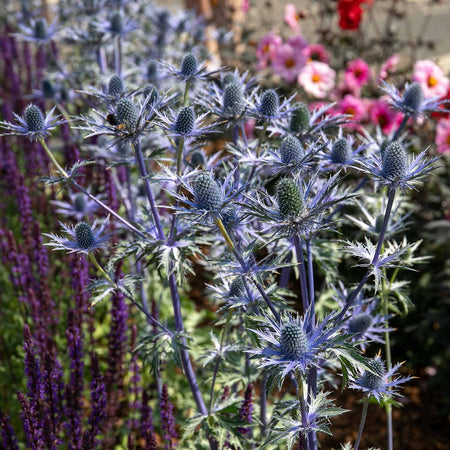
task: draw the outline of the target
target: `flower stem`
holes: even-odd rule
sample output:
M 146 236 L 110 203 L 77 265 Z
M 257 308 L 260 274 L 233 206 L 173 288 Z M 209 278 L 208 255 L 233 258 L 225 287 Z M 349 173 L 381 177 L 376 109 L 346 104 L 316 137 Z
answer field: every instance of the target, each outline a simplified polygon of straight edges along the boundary
M 409 114 L 405 114 L 404 118 L 403 119 L 395 133 L 393 137 L 391 142 L 397 140 L 405 127 L 410 117 Z
M 184 138 L 182 137 L 179 138 L 179 143 L 177 149 L 177 174 L 180 178 L 181 177 L 182 171 L 182 162 L 183 156 L 184 142 Z
M 306 316 L 306 310 L 310 307 L 309 299 L 307 283 L 307 279 L 304 259 L 303 252 L 303 242 L 298 235 L 294 235 L 293 239 L 297 257 L 297 259 L 299 266 L 299 277 L 302 297 L 303 311 Z
M 185 88 L 183 98 L 183 106 L 186 106 L 188 102 L 189 96 L 190 84 L 191 84 L 188 80 L 185 85 Z
M 360 423 L 358 433 L 357 439 L 355 443 L 354 450 L 358 450 L 359 446 L 361 440 L 364 427 L 368 409 L 369 400 L 370 399 L 366 398 L 364 400 L 362 414 Z

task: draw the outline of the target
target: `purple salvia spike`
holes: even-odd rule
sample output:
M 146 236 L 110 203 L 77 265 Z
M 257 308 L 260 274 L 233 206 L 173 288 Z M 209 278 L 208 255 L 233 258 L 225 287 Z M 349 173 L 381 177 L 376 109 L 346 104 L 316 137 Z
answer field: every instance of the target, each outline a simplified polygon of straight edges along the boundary
M 0 428 L 1 442 L 4 448 L 10 450 L 19 450 L 17 440 L 13 429 L 10 423 L 9 417 L 7 416 L 0 410 Z
M 90 431 L 89 430 L 85 430 L 83 433 L 82 441 L 82 445 L 81 449 L 84 450 L 92 450 L 95 448 L 93 436 L 92 436 Z
M 164 448 L 169 450 L 176 447 L 176 443 L 172 441 L 178 437 L 175 427 L 174 409 L 173 404 L 169 401 L 168 390 L 167 386 L 165 383 L 162 388 L 161 398 L 160 405 L 161 425 L 164 443 Z
M 149 405 L 149 401 L 150 399 L 148 395 L 146 390 L 144 388 L 142 396 L 141 410 L 140 425 L 140 434 L 143 439 L 147 440 L 150 435 L 153 434 L 152 408 Z
M 91 367 L 92 381 L 90 385 L 91 397 L 91 412 L 88 423 L 91 427 L 91 439 L 94 444 L 95 440 L 95 437 L 99 432 L 106 414 L 106 391 L 103 377 L 100 370 L 97 355 L 93 353 L 91 356 Z
M 253 401 L 252 397 L 253 393 L 253 386 L 251 382 L 246 389 L 243 402 L 242 403 L 239 410 L 239 417 L 240 421 L 248 423 L 252 423 Z M 239 428 L 239 432 L 247 437 L 251 437 L 251 427 L 243 427 Z
M 138 354 L 134 353 L 131 359 L 130 365 L 132 374 L 130 380 L 130 386 L 129 390 L 130 396 L 134 400 L 130 403 L 130 407 L 131 417 L 129 423 L 129 429 L 133 431 L 138 430 L 138 422 L 136 413 L 140 410 L 141 406 L 139 400 L 141 396 L 141 391 L 142 389 L 140 385 L 141 378 L 139 373 L 139 369 Z M 136 346 L 137 334 L 137 328 L 135 323 L 132 328 L 130 344 L 130 348 L 133 350 Z
M 30 403 L 21 392 L 17 391 L 17 396 L 22 410 L 20 414 L 27 443 L 29 448 L 33 450 L 39 450 L 46 447 L 42 440 L 41 433 L 42 429 L 36 419 L 32 411 Z

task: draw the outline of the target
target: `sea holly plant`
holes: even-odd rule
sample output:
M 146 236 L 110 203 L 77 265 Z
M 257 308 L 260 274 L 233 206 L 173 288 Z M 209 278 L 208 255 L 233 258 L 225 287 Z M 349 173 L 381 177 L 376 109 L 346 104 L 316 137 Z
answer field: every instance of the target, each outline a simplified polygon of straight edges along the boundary
M 385 83 L 382 88 L 405 118 L 383 144 L 369 133 L 342 127 L 349 118 L 344 114 L 330 114 L 331 104 L 311 109 L 300 96 L 284 97 L 277 85 L 268 89 L 233 68 L 209 69 L 205 42 L 194 32 L 205 24 L 188 13 L 176 17 L 161 8 L 116 4 L 116 11 L 101 12 L 100 1 L 93 20 L 91 2 L 69 5 L 66 17 L 80 15 L 85 32 L 77 35 L 77 62 L 56 61 L 50 69 L 74 90 L 70 102 L 50 106 L 46 114 L 39 100 L 0 123 L 3 136 L 19 135 L 24 148 L 32 143 L 47 159 L 47 184 L 57 188 L 57 197 L 48 202 L 62 216 L 58 230 L 42 234 L 45 246 L 74 255 L 91 278 L 87 311 L 95 311 L 110 302 L 114 307 L 127 303 L 135 336 L 130 361 L 132 399 L 126 427 L 130 449 L 134 439 L 144 439 L 147 448 L 156 448 L 156 441 L 168 448 L 222 449 L 231 448 L 298 448 L 314 450 L 320 446 L 321 433 L 333 433 L 332 418 L 345 412 L 334 400 L 335 387 L 359 390 L 364 398 L 363 413 L 355 448 L 361 443 L 370 397 L 387 409 L 389 449 L 393 448 L 392 415 L 393 399 L 410 377 L 398 375 L 402 365 L 392 361 L 389 334 L 395 330 L 388 323 L 399 310 L 391 301 L 403 270 L 414 268 L 422 259 L 414 255 L 419 243 L 406 241 L 403 235 L 409 214 L 408 189 L 418 189 L 436 164 L 424 149 L 416 157 L 406 127 L 440 106 L 437 100 L 425 100 L 417 83 L 407 86 L 403 94 Z M 57 423 L 54 401 L 43 400 L 34 378 L 29 374 L 28 398 L 20 397 L 26 445 L 31 448 L 55 448 L 55 442 L 71 441 L 70 448 L 77 448 L 69 426 L 54 426 L 51 440 L 44 440 L 32 423 L 40 409 Z M 111 429 L 77 415 L 75 420 L 84 449 L 110 445 Z M 92 396 L 86 407 L 95 411 L 103 401 L 100 391 L 102 375 L 98 362 L 93 364 Z M 80 328 L 73 311 L 67 334 L 73 355 L 77 353 Z M 60 142 L 72 141 L 78 157 L 61 164 Z M 151 405 L 160 408 L 160 428 L 153 427 L 148 389 L 150 382 L 156 386 Z M 34 20 L 34 40 L 41 46 L 51 32 Z M 2 441 L 15 443 L 9 423 L 1 413 Z M 71 380 L 82 372 L 81 357 L 73 358 Z M 200 299 L 189 298 L 189 284 L 200 283 Z M 27 330 L 27 366 L 35 360 Z M 361 267 L 348 274 L 335 261 Z M 104 170 L 102 181 L 89 179 L 98 170 Z M 111 326 L 127 325 L 126 320 L 114 317 Z M 58 415 L 72 398 L 69 388 Z M 332 301 L 324 306 L 323 293 L 331 292 Z M 81 58 L 84 43 L 94 53 Z M 146 392 L 139 406 L 137 399 L 139 390 Z M 138 411 L 142 418 L 139 434 L 136 419 Z M 251 134 L 247 128 L 252 120 L 257 123 Z M 90 71 L 76 69 L 82 61 Z M 138 385 L 142 375 L 148 384 Z

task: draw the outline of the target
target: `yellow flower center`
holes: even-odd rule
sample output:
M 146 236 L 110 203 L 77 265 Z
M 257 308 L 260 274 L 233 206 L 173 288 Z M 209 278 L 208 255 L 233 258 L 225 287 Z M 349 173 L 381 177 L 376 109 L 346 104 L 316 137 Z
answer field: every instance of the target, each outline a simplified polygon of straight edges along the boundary
M 270 48 L 269 44 L 265 44 L 263 47 L 263 53 L 268 53 L 270 49 Z
M 348 107 L 345 109 L 345 113 L 349 115 L 354 116 L 355 114 L 355 109 L 352 107 Z
M 285 61 L 285 66 L 288 68 L 294 67 L 295 63 L 295 61 L 291 58 L 290 58 Z
M 313 74 L 312 79 L 313 82 L 316 83 L 321 81 L 321 79 L 320 75 L 316 73 L 317 74 Z
M 428 79 L 428 86 L 430 87 L 434 87 L 438 82 L 438 81 L 435 77 L 431 76 Z
M 450 147 L 450 135 L 448 135 L 446 141 L 447 145 L 449 145 Z

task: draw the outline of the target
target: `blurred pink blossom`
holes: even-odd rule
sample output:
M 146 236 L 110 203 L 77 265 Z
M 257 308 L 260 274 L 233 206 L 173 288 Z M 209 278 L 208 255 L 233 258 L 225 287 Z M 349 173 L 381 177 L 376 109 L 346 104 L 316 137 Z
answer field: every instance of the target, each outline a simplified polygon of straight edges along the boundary
M 343 99 L 339 102 L 336 108 L 336 112 L 351 116 L 347 119 L 351 122 L 344 124 L 348 128 L 356 129 L 360 127 L 361 122 L 364 118 L 366 114 L 366 109 L 365 104 L 361 99 L 356 97 L 352 95 L 345 95 Z
M 300 18 L 296 8 L 292 3 L 288 3 L 285 8 L 285 9 L 284 19 L 288 26 L 294 30 L 299 30 L 299 24 Z
M 375 126 L 379 126 L 383 133 L 388 134 L 392 131 L 398 127 L 402 119 L 402 114 L 392 109 L 386 101 L 381 98 L 373 101 L 369 112 L 370 120 Z
M 437 153 L 450 153 L 450 119 L 443 119 L 438 122 L 436 129 L 436 133 L 435 142 L 437 149 Z
M 383 63 L 380 69 L 379 78 L 380 79 L 384 80 L 391 74 L 396 72 L 399 60 L 399 58 L 397 54 L 393 54 Z
M 370 77 L 370 70 L 368 65 L 363 59 L 359 58 L 349 63 L 345 72 L 344 77 L 348 85 L 357 84 L 355 85 L 361 86 L 367 83 Z
M 276 50 L 273 60 L 273 71 L 286 81 L 291 82 L 295 81 L 301 69 L 304 67 L 306 59 L 303 53 L 293 46 L 288 44 L 281 44 Z
M 330 62 L 329 61 L 329 54 L 325 48 L 320 44 L 310 44 L 305 48 L 304 52 L 307 59 L 311 61 L 316 61 L 326 63 Z
M 256 55 L 258 59 L 258 69 L 264 68 L 271 64 L 274 56 L 277 49 L 282 43 L 282 38 L 274 33 L 275 32 L 271 31 L 263 37 L 259 43 L 256 49 Z
M 443 71 L 437 64 L 430 60 L 423 60 L 415 62 L 412 80 L 417 82 L 421 85 L 425 98 L 434 97 L 443 97 L 446 95 L 449 84 L 449 79 L 445 76 Z
M 312 61 L 304 67 L 298 76 L 298 82 L 304 89 L 307 93 L 317 98 L 323 98 L 334 88 L 336 75 L 335 71 L 326 64 L 321 62 Z

